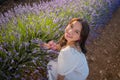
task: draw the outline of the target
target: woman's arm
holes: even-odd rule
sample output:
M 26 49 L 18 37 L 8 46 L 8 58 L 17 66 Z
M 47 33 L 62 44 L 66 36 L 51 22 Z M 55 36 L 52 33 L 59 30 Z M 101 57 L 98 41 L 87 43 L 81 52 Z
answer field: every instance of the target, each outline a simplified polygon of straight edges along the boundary
M 64 80 L 64 77 L 66 76 L 63 76 L 59 74 L 58 73 L 57 80 Z

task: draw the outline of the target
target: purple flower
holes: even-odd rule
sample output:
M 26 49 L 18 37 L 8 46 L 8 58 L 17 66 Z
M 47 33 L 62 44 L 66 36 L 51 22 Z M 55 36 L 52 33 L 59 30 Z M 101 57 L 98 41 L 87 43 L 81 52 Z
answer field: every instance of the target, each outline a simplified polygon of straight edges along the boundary
M 44 42 L 40 39 L 35 39 L 31 40 L 31 42 L 37 44 L 41 44 L 41 46 Z
M 10 51 L 7 53 L 9 57 L 10 55 L 11 57 L 12 53 Z
M 34 49 L 32 52 L 33 54 L 38 52 L 38 50 Z
M 26 79 L 22 77 L 21 80 L 26 80 Z
M 2 58 L 0 56 L 0 62 L 2 62 Z
M 12 58 L 11 64 L 13 64 L 15 62 Z
M 26 73 L 30 73 L 30 70 L 26 69 L 25 71 Z
M 31 44 L 29 42 L 24 42 L 25 47 L 27 47 Z
M 4 50 L 3 49 L 1 44 L 0 47 L 0 51 Z
M 52 21 L 55 23 L 59 22 L 59 18 L 56 18 Z
M 49 49 L 51 50 L 47 50 L 47 53 L 52 53 L 59 54 L 59 52 L 55 50 Z
M 20 76 L 20 74 L 16 74 L 15 77 L 15 78 L 19 78 Z
M 36 70 L 32 73 L 39 73 L 39 70 Z

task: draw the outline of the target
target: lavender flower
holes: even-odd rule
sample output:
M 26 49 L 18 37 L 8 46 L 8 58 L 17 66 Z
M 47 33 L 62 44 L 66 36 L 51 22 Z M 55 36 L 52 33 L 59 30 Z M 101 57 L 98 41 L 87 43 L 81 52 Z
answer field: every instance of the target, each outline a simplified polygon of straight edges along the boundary
M 59 52 L 55 50 L 49 49 L 51 50 L 47 50 L 47 53 L 52 53 L 59 54 Z
M 38 52 L 38 50 L 34 49 L 32 52 L 33 54 Z
M 42 45 L 44 42 L 40 39 L 34 39 L 30 41 L 33 43 Z
M 20 74 L 16 74 L 15 76 L 14 74 L 15 78 L 19 78 L 20 76 Z
M 0 47 L 0 51 L 4 50 L 3 49 L 1 44 Z
M 1 57 L 0 58 L 0 62 L 2 62 L 3 61 Z

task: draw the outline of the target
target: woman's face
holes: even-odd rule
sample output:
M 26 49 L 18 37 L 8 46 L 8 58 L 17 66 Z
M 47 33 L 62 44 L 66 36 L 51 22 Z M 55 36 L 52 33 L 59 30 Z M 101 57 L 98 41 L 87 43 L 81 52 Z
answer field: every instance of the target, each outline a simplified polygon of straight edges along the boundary
M 73 21 L 75 22 L 72 22 L 72 24 L 69 24 L 65 29 L 65 38 L 67 41 L 68 42 L 74 42 L 78 40 L 80 40 L 80 35 L 82 27 L 81 23 L 77 21 Z

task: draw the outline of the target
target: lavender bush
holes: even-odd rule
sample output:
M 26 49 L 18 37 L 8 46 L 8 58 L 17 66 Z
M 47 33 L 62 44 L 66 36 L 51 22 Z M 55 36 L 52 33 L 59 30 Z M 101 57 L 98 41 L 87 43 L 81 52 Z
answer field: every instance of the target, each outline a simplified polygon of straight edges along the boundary
M 46 65 L 48 61 L 54 58 L 57 58 L 55 57 L 59 54 L 53 54 L 55 55 L 51 54 L 50 56 L 50 52 L 51 53 L 56 53 L 55 51 L 53 52 L 51 49 L 51 51 L 46 49 L 38 47 L 37 45 L 39 44 L 43 44 L 43 42 L 39 39 L 34 39 L 28 42 L 24 42 L 19 45 L 19 46 L 15 44 L 18 44 L 14 42 L 11 44 L 5 43 L 2 45 L 0 45 L 0 70 L 1 68 L 0 73 L 0 78 L 3 80 L 5 79 L 10 80 L 24 79 L 22 80 L 31 79 L 29 80 L 34 79 L 34 80 L 38 79 L 43 80 L 47 79 L 46 76 L 47 72 L 46 74 L 46 66 L 48 65 Z M 49 55 L 48 52 L 48 50 L 49 51 Z
M 54 51 L 48 50 L 40 48 L 38 45 L 41 41 L 47 42 L 52 39 L 57 40 L 58 40 L 61 35 L 62 35 L 64 28 L 70 19 L 74 17 L 78 17 L 83 18 L 89 22 L 91 30 L 91 37 L 96 37 L 97 33 L 95 31 L 106 24 L 105 23 L 111 18 L 113 12 L 118 8 L 120 4 L 120 0 L 98 0 L 100 1 L 92 0 L 53 0 L 53 1 L 42 3 L 33 3 L 33 5 L 32 6 L 28 4 L 24 5 L 25 6 L 19 5 L 4 13 L 0 13 L 0 70 L 0 77 L 2 80 L 7 79 L 24 79 L 22 80 L 28 79 L 32 79 L 36 80 L 37 79 L 43 80 L 47 79 L 46 76 L 47 74 L 46 69 L 46 65 L 48 61 L 57 56 L 57 54 L 49 54 L 52 53 L 57 53 Z

